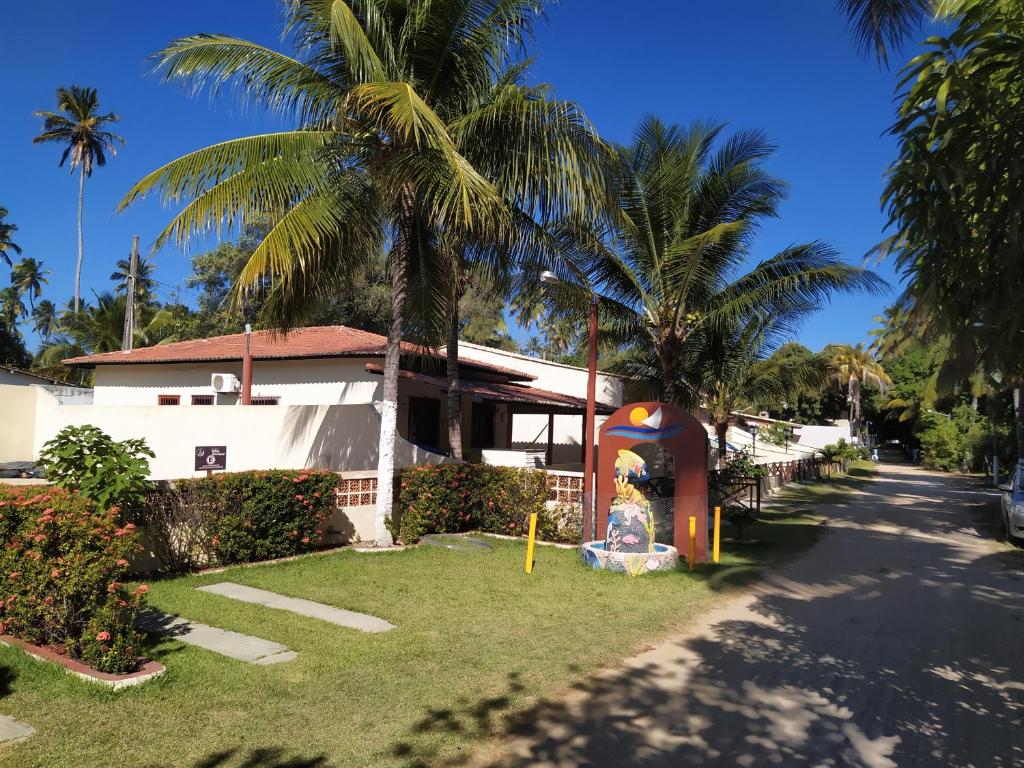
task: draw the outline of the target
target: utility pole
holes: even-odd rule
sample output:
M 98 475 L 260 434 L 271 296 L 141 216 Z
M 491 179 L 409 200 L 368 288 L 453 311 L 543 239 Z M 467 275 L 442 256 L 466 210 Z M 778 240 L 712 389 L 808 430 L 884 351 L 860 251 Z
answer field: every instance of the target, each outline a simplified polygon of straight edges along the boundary
M 138 265 L 138 251 L 139 235 L 134 235 L 126 287 L 126 298 L 124 327 L 122 341 L 122 353 L 132 352 L 135 326 L 136 276 Z

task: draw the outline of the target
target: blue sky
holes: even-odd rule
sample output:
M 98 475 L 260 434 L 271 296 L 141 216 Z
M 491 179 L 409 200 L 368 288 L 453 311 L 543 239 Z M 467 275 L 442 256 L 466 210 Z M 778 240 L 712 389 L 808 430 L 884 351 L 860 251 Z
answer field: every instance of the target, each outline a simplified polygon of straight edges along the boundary
M 793 243 L 822 239 L 836 247 L 849 262 L 857 263 L 881 237 L 884 218 L 878 207 L 883 172 L 895 154 L 895 142 L 883 133 L 892 120 L 895 74 L 856 52 L 840 15 L 829 0 L 734 0 L 712 3 L 640 0 L 625 6 L 605 0 L 567 0 L 549 11 L 550 24 L 540 27 L 534 51 L 534 78 L 553 84 L 559 97 L 578 100 L 604 137 L 626 142 L 640 118 L 651 111 L 668 121 L 717 120 L 738 128 L 761 128 L 779 148 L 769 168 L 792 187 L 779 219 L 765 226 L 752 258 L 762 259 Z M 146 201 L 119 215 L 113 210 L 124 192 L 142 175 L 181 154 L 219 140 L 280 127 L 281 123 L 256 114 L 245 114 L 232 102 L 189 98 L 178 86 L 162 84 L 148 73 L 147 56 L 176 37 L 199 32 L 223 32 L 278 46 L 281 18 L 277 0 L 142 2 L 135 0 L 95 0 L 84 14 L 69 0 L 52 3 L 18 3 L 5 10 L 5 118 L 0 124 L 0 204 L 7 207 L 25 255 L 41 259 L 53 273 L 47 296 L 58 303 L 70 297 L 76 248 L 75 231 L 76 180 L 57 167 L 60 152 L 56 146 L 30 144 L 41 125 L 33 111 L 52 108 L 56 86 L 75 84 L 97 87 L 103 108 L 122 115 L 117 129 L 128 145 L 86 183 L 84 295 L 109 289 L 114 263 L 128 254 L 133 233 L 148 245 L 171 216 L 154 201 Z M 889 297 L 843 296 L 806 322 L 797 339 L 817 350 L 826 343 L 862 341 Z M 189 271 L 188 257 L 171 246 L 156 255 L 161 294 L 167 298 Z M 877 271 L 894 283 L 893 271 L 883 263 Z

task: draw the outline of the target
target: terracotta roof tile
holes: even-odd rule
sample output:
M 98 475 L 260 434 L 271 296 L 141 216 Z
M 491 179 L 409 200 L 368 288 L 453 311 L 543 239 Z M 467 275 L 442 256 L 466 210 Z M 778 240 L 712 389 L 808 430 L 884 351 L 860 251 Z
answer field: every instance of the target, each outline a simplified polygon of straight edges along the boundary
M 499 402 L 537 406 L 544 408 L 565 409 L 581 414 L 586 408 L 586 399 L 546 390 L 523 384 L 498 382 L 483 382 L 462 378 L 458 384 L 461 394 Z M 420 381 L 447 391 L 447 379 L 417 372 L 401 370 L 400 377 Z M 613 405 L 597 402 L 595 412 L 599 414 L 612 414 L 616 409 Z M 383 370 L 382 365 L 375 363 L 368 363 L 365 368 L 371 373 L 382 374 Z
M 321 326 L 294 329 L 286 334 L 276 334 L 270 331 L 254 331 L 251 335 L 251 352 L 254 360 L 276 360 L 383 356 L 387 337 L 366 331 L 345 326 Z M 135 349 L 130 352 L 115 351 L 66 359 L 64 363 L 71 366 L 91 367 L 99 365 L 209 362 L 241 360 L 245 347 L 245 333 L 171 343 Z M 534 380 L 534 376 L 518 371 L 472 360 L 459 360 L 462 365 L 502 375 L 513 380 Z M 403 353 L 420 354 L 443 359 L 443 352 L 403 342 Z

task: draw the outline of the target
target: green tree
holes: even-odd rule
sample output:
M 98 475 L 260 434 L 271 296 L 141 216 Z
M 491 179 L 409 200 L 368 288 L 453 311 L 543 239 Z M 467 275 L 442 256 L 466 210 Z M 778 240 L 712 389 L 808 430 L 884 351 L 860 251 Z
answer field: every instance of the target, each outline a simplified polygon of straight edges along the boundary
M 33 324 L 33 328 L 40 336 L 45 345 L 49 342 L 53 334 L 57 318 L 56 308 L 52 301 L 47 299 L 39 302 L 34 308 L 32 312 Z
M 743 132 L 723 140 L 723 126 L 696 123 L 688 127 L 667 124 L 650 117 L 639 126 L 631 146 L 622 150 L 618 210 L 611 231 L 573 233 L 565 271 L 576 273 L 575 287 L 560 285 L 549 288 L 550 295 L 580 324 L 588 313 L 591 285 L 601 289 L 602 333 L 631 351 L 631 358 L 618 367 L 622 373 L 649 384 L 654 396 L 685 405 L 698 405 L 702 393 L 700 383 L 691 379 L 685 363 L 693 354 L 691 339 L 709 338 L 735 328 L 765 326 L 774 317 L 797 318 L 818 308 L 821 302 L 838 291 L 879 289 L 885 283 L 869 271 L 842 263 L 832 248 L 820 242 L 794 245 L 744 271 L 760 222 L 777 214 L 786 186 L 764 170 L 763 163 L 773 149 L 758 132 Z
M 75 313 L 79 309 L 81 272 L 84 255 L 84 238 L 83 223 L 85 178 L 91 176 L 95 167 L 106 165 L 106 154 L 116 155 L 116 145 L 126 143 L 122 137 L 108 130 L 106 126 L 119 120 L 119 116 L 114 113 L 100 113 L 97 90 L 72 85 L 70 88 L 58 88 L 56 93 L 57 111 L 38 111 L 35 115 L 44 119 L 43 131 L 33 139 L 34 143 L 59 143 L 65 146 L 59 164 L 61 168 L 70 158 L 70 170 L 79 170 L 79 187 L 77 223 L 78 249 L 74 281 L 74 300 Z
M 136 302 L 140 305 L 153 303 L 155 299 L 154 295 L 157 282 L 155 278 L 156 267 L 152 260 L 140 254 L 137 260 L 135 281 L 136 289 Z M 115 272 L 111 273 L 110 278 L 115 284 L 115 293 L 126 293 L 130 274 L 131 261 L 130 256 L 117 261 Z
M 852 345 L 843 344 L 829 346 L 825 351 L 829 358 L 829 367 L 830 375 L 846 393 L 852 435 L 859 435 L 861 420 L 861 401 L 863 386 L 869 384 L 873 385 L 879 389 L 884 390 L 891 384 L 891 380 L 883 367 L 862 344 Z
M 9 328 L 6 323 L 0 323 L 0 363 L 11 365 L 21 368 L 28 368 L 31 362 L 31 358 L 26 349 L 23 340 L 19 334 Z
M 12 334 L 18 335 L 18 323 L 27 313 L 26 308 L 22 299 L 22 294 L 17 287 L 11 285 L 0 290 L 0 316 Z
M 602 180 L 593 156 L 574 153 L 575 146 L 595 147 L 591 132 L 572 105 L 540 97 L 517 81 L 523 69 L 517 59 L 543 6 L 539 1 L 492 0 L 468 5 L 459 1 L 398 0 L 387 5 L 350 0 L 296 0 L 285 4 L 286 28 L 296 49 L 293 57 L 244 40 L 221 35 L 200 35 L 176 40 L 156 57 L 164 78 L 190 83 L 195 91 L 234 85 L 243 99 L 290 117 L 295 129 L 220 143 L 172 161 L 135 184 L 122 203 L 122 208 L 148 193 L 160 191 L 165 201 L 187 203 L 157 241 L 185 240 L 195 233 L 262 222 L 270 226 L 239 278 L 243 287 L 273 275 L 283 326 L 310 301 L 344 284 L 351 266 L 380 252 L 384 241 L 390 242 L 390 323 L 385 357 L 378 473 L 380 479 L 375 538 L 384 545 L 391 539 L 384 520 L 391 514 L 400 348 L 410 283 L 417 289 L 421 313 L 446 328 L 452 315 L 450 281 L 455 244 L 505 242 L 517 224 L 507 201 L 518 200 L 523 210 L 552 209 Z M 551 123 L 561 123 L 571 135 L 553 135 Z
M 1016 171 L 1024 146 L 1024 115 L 1020 108 L 1024 94 L 1024 5 L 1000 0 L 961 0 L 956 6 L 950 34 L 928 39 L 924 52 L 912 59 L 903 73 L 900 112 L 891 132 L 899 139 L 899 156 L 890 169 L 884 200 L 896 233 L 880 249 L 895 254 L 897 265 L 907 280 L 907 298 L 947 340 L 948 348 L 939 373 L 940 389 L 964 379 L 977 370 L 999 373 L 1021 400 L 1024 366 L 1019 350 L 1024 321 L 1017 307 L 1024 285 L 1024 264 L 1019 257 L 1024 241 L 1018 218 L 1024 205 L 1024 178 Z M 1024 446 L 1024 406 L 1017 407 L 1017 446 Z
M 12 268 L 12 285 L 29 298 L 30 309 L 34 313 L 35 307 L 35 300 L 40 297 L 43 285 L 48 285 L 50 270 L 43 270 L 43 263 L 33 258 L 23 258 Z
M 11 253 L 20 255 L 22 251 L 21 247 L 12 241 L 12 234 L 17 231 L 18 227 L 5 221 L 9 213 L 7 207 L 0 206 L 0 259 L 6 262 L 8 266 L 12 266 Z

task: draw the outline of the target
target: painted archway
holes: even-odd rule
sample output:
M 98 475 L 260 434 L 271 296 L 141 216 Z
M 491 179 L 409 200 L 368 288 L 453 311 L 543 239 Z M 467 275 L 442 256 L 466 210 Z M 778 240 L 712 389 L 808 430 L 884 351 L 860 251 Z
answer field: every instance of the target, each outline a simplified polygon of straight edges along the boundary
M 614 412 L 601 427 L 599 434 L 599 455 L 597 475 L 597 539 L 603 540 L 607 534 L 609 510 L 615 496 L 615 464 L 620 450 L 634 451 L 643 444 L 656 444 L 672 456 L 674 468 L 674 525 L 673 544 L 682 556 L 689 551 L 688 519 L 691 515 L 697 517 L 696 554 L 698 563 L 706 561 L 708 550 L 707 485 L 708 438 L 704 427 L 696 417 L 674 405 L 652 402 L 640 402 L 626 405 Z

